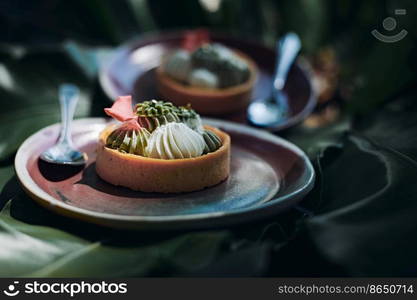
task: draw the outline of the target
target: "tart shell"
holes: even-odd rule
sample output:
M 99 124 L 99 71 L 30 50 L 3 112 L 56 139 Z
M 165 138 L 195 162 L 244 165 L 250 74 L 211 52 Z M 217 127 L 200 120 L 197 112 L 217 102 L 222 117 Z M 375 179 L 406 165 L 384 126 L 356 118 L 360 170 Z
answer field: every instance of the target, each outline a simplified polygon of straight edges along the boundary
M 132 154 L 125 153 L 106 147 L 105 144 L 107 138 L 114 128 L 113 124 L 104 129 L 99 138 L 99 143 L 97 151 L 96 167 L 96 171 L 100 178 L 114 185 L 126 187 L 134 190 L 146 192 L 174 193 L 187 192 L 199 190 L 215 185 L 226 179 L 228 177 L 230 169 L 230 136 L 224 132 L 209 126 L 205 126 L 205 128 L 217 134 L 221 139 L 223 144 L 220 148 L 213 152 L 194 158 L 167 160 L 150 158 Z
M 250 72 L 249 78 L 244 83 L 231 87 L 220 89 L 210 89 L 190 86 L 173 79 L 164 73 L 162 65 L 156 69 L 156 79 L 158 92 L 163 98 L 167 99 L 179 106 L 183 106 L 190 104 L 197 111 L 203 114 L 210 115 L 217 115 L 230 113 L 242 110 L 246 108 L 250 100 L 253 88 L 255 84 L 257 76 L 257 70 L 256 63 L 248 56 L 237 50 L 232 50 L 246 62 L 249 68 Z

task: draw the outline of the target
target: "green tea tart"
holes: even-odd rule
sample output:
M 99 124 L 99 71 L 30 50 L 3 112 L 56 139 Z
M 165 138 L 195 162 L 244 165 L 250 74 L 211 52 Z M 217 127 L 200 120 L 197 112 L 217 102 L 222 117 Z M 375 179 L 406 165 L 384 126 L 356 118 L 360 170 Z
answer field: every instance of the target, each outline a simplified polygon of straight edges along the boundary
M 165 98 L 169 99 L 179 106 L 189 103 L 198 111 L 205 114 L 223 114 L 241 110 L 246 107 L 250 99 L 251 93 L 256 80 L 257 70 L 256 65 L 252 59 L 238 50 L 229 48 L 219 43 L 209 42 L 208 33 L 200 30 L 188 33 L 185 37 L 182 47 L 171 52 L 156 71 L 158 92 Z
M 118 99 L 111 108 L 105 110 L 107 114 L 121 122 L 106 127 L 99 137 L 99 143 L 97 151 L 96 170 L 99 176 L 104 180 L 112 184 L 129 188 L 133 190 L 149 192 L 174 193 L 196 191 L 219 183 L 228 177 L 230 169 L 230 136 L 216 128 L 202 125 L 200 117 L 190 106 L 178 107 L 169 102 L 153 100 L 140 103 L 132 109 L 131 96 L 123 96 Z

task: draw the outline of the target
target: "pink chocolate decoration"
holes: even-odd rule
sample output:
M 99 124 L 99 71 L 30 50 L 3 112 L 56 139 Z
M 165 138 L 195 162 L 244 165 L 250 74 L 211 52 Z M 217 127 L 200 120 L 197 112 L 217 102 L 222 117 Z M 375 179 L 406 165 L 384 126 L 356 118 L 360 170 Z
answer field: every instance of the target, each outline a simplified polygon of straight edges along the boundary
M 107 115 L 119 121 L 123 122 L 131 120 L 136 120 L 137 118 L 132 108 L 132 99 L 130 95 L 126 96 L 121 96 L 117 98 L 117 99 L 114 103 L 111 108 L 105 108 L 104 110 Z

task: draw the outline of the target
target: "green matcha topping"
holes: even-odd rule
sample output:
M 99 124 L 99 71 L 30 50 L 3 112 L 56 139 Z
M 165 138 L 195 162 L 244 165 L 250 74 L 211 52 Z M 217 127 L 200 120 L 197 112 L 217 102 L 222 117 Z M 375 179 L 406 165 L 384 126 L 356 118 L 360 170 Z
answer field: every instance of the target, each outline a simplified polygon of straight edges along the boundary
M 186 119 L 195 118 L 198 114 L 192 109 L 190 104 L 186 105 L 188 106 L 181 106 L 176 108 L 176 112 L 178 116 L 182 119 Z
M 145 101 L 137 104 L 136 107 L 136 113 L 138 116 L 153 117 L 158 117 L 162 115 L 166 115 L 170 113 L 176 112 L 178 109 L 175 105 L 170 102 L 163 101 L 157 100 L 151 100 L 149 101 Z
M 120 152 L 133 154 L 145 156 L 145 149 L 148 143 L 150 135 L 149 131 L 145 128 L 133 129 L 129 126 L 125 126 L 122 124 L 119 128 L 115 129 L 107 138 L 106 142 L 106 146 L 113 149 L 119 150 Z
M 202 124 L 200 117 L 191 107 L 192 106 L 188 105 L 186 106 L 181 106 L 177 108 L 177 115 L 181 121 L 192 129 L 197 131 L 201 133 L 204 130 Z
M 205 69 L 215 74 L 218 78 L 218 84 L 220 88 L 224 88 L 240 84 L 247 80 L 250 72 L 247 63 L 226 47 L 219 44 L 205 44 L 192 53 L 191 57 L 193 68 L 201 69 Z
M 169 159 L 179 158 L 194 157 L 211 152 L 216 151 L 222 144 L 220 138 L 213 132 L 204 129 L 200 117 L 190 106 L 177 107 L 170 102 L 153 100 L 140 103 L 136 105 L 135 110 L 137 117 L 131 118 L 119 125 L 106 139 L 106 146 L 124 153 L 128 153 L 137 155 L 162 158 L 169 157 Z
M 152 100 L 150 101 L 145 101 L 136 105 L 136 113 L 138 116 L 138 121 L 139 125 L 148 129 L 151 133 L 158 127 L 165 124 L 172 122 L 181 122 L 177 114 L 178 108 L 170 102 Z
M 206 43 L 190 53 L 181 49 L 174 52 L 168 57 L 164 64 L 164 71 L 171 77 L 176 80 L 189 85 L 210 89 L 221 88 L 225 88 L 241 84 L 248 80 L 250 76 L 250 70 L 247 62 L 229 48 L 217 43 Z
M 202 129 L 201 121 L 199 115 L 189 106 L 177 107 L 170 102 L 153 100 L 140 103 L 136 105 L 136 113 L 138 116 L 138 121 L 139 125 L 148 129 L 151 133 L 158 127 L 165 124 L 172 122 L 181 122 L 187 125 L 194 130 L 201 131 Z
M 164 65 L 164 70 L 168 75 L 177 80 L 183 82 L 187 82 L 188 78 L 190 72 L 192 67 L 191 62 L 191 55 L 186 51 L 182 49 L 176 51 L 169 57 Z
M 203 135 L 202 133 L 206 146 L 205 144 L 204 154 L 216 151 L 216 150 L 222 146 L 222 142 L 220 138 L 213 132 L 208 130 L 204 130 Z
M 213 72 L 217 72 L 221 67 L 221 60 L 218 51 L 215 50 L 211 45 L 207 44 L 199 48 L 194 52 L 193 52 L 191 57 L 192 59 L 193 67 L 206 69 Z

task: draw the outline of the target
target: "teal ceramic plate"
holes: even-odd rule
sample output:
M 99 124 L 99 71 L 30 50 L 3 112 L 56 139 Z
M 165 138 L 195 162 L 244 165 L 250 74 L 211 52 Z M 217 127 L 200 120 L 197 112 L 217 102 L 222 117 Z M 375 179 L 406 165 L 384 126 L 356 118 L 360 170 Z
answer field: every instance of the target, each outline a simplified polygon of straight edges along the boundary
M 59 129 L 59 124 L 52 125 L 41 130 L 30 137 L 21 145 L 16 156 L 15 164 L 17 175 L 24 188 L 31 197 L 45 207 L 63 215 L 106 226 L 118 228 L 145 229 L 170 229 L 203 228 L 229 225 L 257 219 L 278 213 L 294 204 L 310 191 L 314 182 L 314 170 L 305 154 L 293 144 L 266 132 L 230 122 L 210 119 L 204 119 L 204 123 L 217 127 L 225 131 L 231 136 L 232 142 L 231 173 L 227 180 L 213 187 L 196 192 L 175 194 L 142 193 L 111 185 L 100 179 L 95 172 L 95 152 L 99 132 L 109 123 L 106 119 L 79 119 L 73 123 L 73 137 L 76 147 L 87 153 L 89 158 L 86 167 L 74 167 L 51 165 L 39 160 L 39 155 L 56 141 Z

